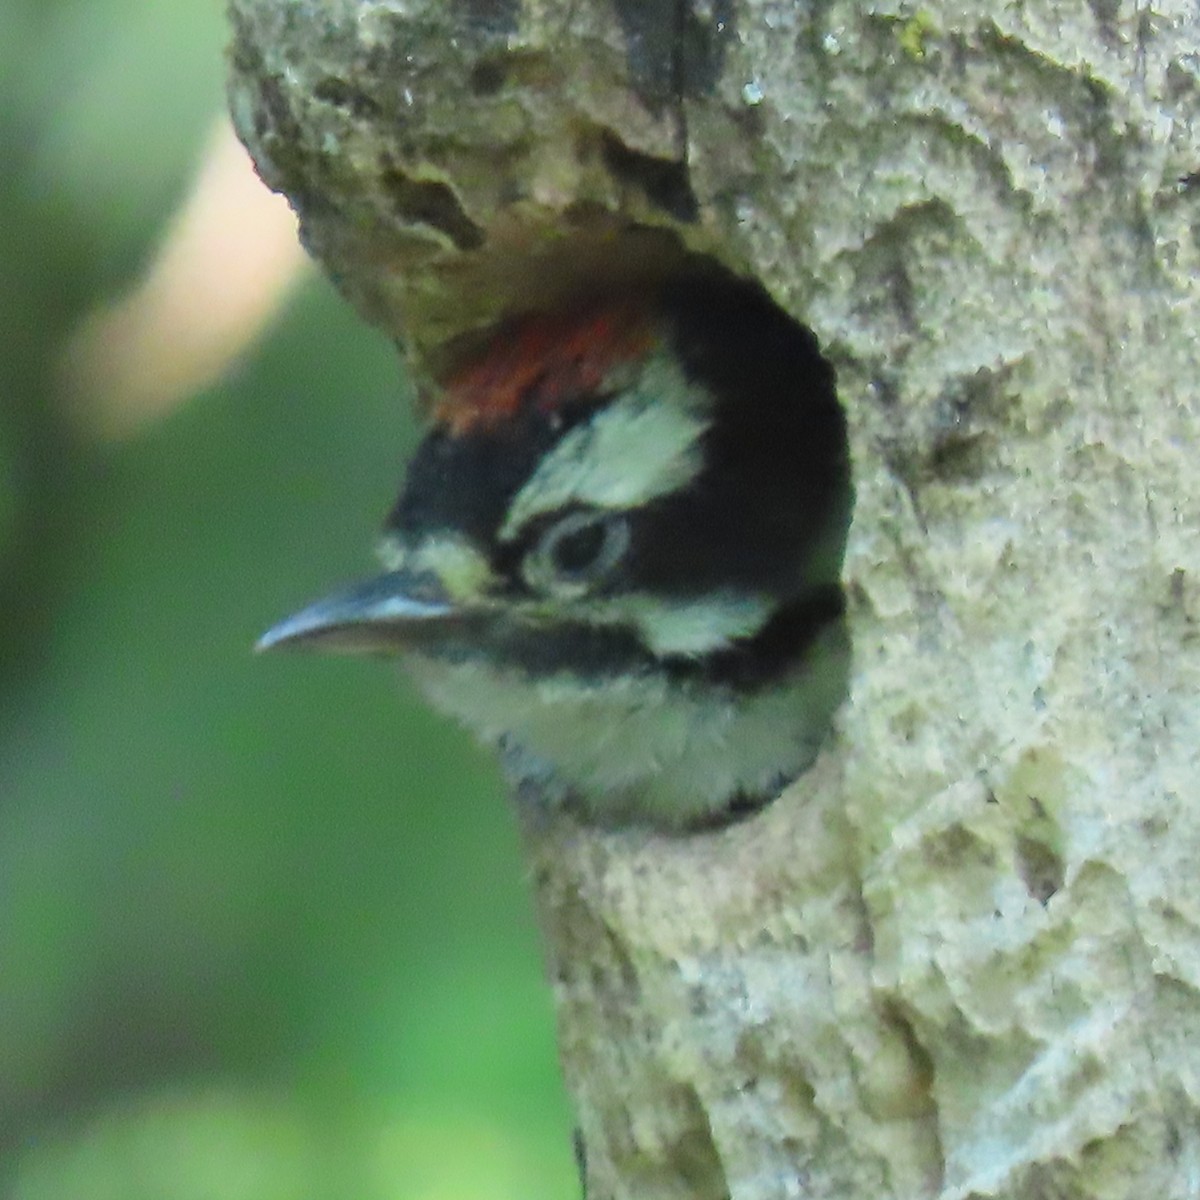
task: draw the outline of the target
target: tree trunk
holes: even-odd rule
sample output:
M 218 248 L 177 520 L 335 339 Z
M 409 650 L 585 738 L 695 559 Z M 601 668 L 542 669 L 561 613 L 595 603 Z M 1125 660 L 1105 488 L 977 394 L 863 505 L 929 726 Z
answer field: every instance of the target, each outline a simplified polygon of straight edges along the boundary
M 447 340 L 510 309 L 544 302 L 591 274 L 661 270 L 684 249 L 754 276 L 817 335 L 835 365 L 852 432 L 858 498 L 845 573 L 856 662 L 851 694 L 819 763 L 762 813 L 723 831 L 676 838 L 584 828 L 564 819 L 525 830 L 558 1011 L 563 1068 L 579 1114 L 590 1200 L 781 1200 L 788 1197 L 1184 1198 L 1200 1194 L 1200 796 L 1200 468 L 1197 463 L 1200 14 L 1194 3 L 885 3 L 687 0 L 234 0 L 232 109 L 265 180 L 292 198 L 309 247 L 355 304 L 431 369 Z

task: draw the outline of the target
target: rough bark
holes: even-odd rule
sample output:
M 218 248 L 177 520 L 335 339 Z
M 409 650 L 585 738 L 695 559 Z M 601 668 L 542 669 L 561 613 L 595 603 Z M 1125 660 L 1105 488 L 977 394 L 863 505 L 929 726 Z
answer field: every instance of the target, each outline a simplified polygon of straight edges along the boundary
M 846 570 L 856 662 L 852 692 L 820 763 L 763 813 L 725 831 L 674 839 L 553 824 L 526 831 L 558 1008 L 563 1066 L 584 1137 L 591 1200 L 781 1200 L 786 1197 L 1182 1198 L 1200 1194 L 1200 797 L 1200 473 L 1197 468 L 1200 15 L 1192 2 L 958 3 L 558 0 L 234 0 L 233 110 L 264 178 L 293 199 L 309 247 L 357 306 L 430 363 L 448 338 L 594 272 L 657 269 L 683 246 L 756 276 L 827 348 L 852 425 L 858 498 Z

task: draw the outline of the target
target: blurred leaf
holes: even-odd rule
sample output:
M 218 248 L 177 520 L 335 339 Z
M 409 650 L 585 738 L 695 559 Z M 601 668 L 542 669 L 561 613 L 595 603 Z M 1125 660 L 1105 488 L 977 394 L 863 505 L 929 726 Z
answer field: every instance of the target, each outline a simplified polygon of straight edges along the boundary
M 13 439 L 5 421 L 5 411 L 0 407 L 0 571 L 4 570 L 4 561 L 8 554 L 16 532 L 20 509 Z
M 0 662 L 0 1176 L 20 1163 L 22 1198 L 190 1200 L 192 1183 L 210 1200 L 418 1196 L 489 1197 L 558 1195 L 571 1174 L 567 1118 L 555 1066 L 552 1023 L 513 825 L 493 763 L 379 664 L 251 655 L 252 640 L 267 624 L 340 579 L 371 568 L 370 545 L 416 437 L 392 347 L 360 324 L 326 285 L 311 284 L 239 375 L 123 445 L 101 449 L 69 436 L 51 404 L 50 367 L 81 311 L 122 286 L 151 253 L 220 100 L 222 7 L 208 0 L 157 6 L 140 0 L 13 0 L 0 43 L 0 142 L 14 150 L 0 185 L 0 222 L 22 234 L 0 245 L 5 298 L 16 320 L 0 323 L 0 554 L 15 528 L 20 552 L 3 559 L 7 655 Z M 475 1146 L 478 1170 L 461 1160 Z
M 11 1200 L 215 1200 L 330 1200 L 330 1151 L 317 1125 L 284 1099 L 207 1089 L 192 1093 L 180 1091 L 147 1096 L 136 1102 L 118 1102 L 81 1126 L 50 1137 L 22 1156 Z
M 85 216 L 94 228 L 145 244 L 189 173 L 206 127 L 223 103 L 225 25 L 223 5 L 207 0 L 180 0 L 169 6 L 126 0 L 79 0 L 56 7 L 30 52 L 22 72 L 29 113 L 41 131 L 30 176 L 32 184 Z

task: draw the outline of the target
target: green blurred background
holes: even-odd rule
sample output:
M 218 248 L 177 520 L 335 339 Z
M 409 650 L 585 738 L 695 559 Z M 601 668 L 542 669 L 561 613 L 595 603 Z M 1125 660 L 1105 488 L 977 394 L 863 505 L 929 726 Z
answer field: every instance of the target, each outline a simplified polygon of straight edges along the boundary
M 0 0 L 0 932 L 0 1195 L 18 1200 L 504 1200 L 575 1195 L 567 1115 L 555 1064 L 553 1024 L 513 823 L 494 766 L 465 736 L 429 713 L 386 664 L 283 655 L 255 660 L 249 646 L 267 625 L 326 588 L 371 569 L 370 547 L 416 436 L 396 355 L 311 272 L 235 370 L 164 417 L 119 440 L 89 434 L 55 384 L 64 344 L 88 311 L 121 293 L 144 269 L 190 182 L 222 96 L 226 32 L 220 0 Z

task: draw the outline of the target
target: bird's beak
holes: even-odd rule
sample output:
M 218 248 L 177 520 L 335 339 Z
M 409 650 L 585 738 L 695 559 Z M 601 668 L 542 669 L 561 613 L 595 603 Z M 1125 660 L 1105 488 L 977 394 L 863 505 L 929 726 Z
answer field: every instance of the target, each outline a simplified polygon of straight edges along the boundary
M 464 611 L 453 603 L 436 577 L 428 572 L 397 570 L 346 588 L 306 607 L 272 627 L 256 642 L 255 650 L 261 652 L 281 646 L 300 646 L 348 654 L 394 653 L 420 644 L 424 640 L 444 638 L 449 626 L 461 623 Z

